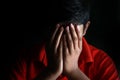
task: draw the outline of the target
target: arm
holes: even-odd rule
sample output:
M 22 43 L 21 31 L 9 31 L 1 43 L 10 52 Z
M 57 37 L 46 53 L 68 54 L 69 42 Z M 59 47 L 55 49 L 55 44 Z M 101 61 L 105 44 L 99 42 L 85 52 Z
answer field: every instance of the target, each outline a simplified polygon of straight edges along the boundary
M 42 73 L 37 76 L 34 80 L 56 80 L 57 78 L 60 74 L 52 72 L 48 69 L 45 69 Z
M 48 65 L 46 69 L 40 74 L 39 75 L 35 80 L 55 80 L 59 77 L 57 76 L 60 76 L 63 70 L 63 65 L 62 50 L 62 46 L 61 37 L 64 29 L 62 29 L 64 28 L 59 26 L 61 25 L 57 25 L 55 30 L 52 36 L 49 44 L 47 45 L 46 50 L 48 62 Z
M 47 68 L 42 69 L 44 68 L 42 67 L 46 67 L 41 63 L 38 64 L 40 64 L 39 69 L 40 67 L 40 73 L 38 74 L 34 70 L 33 68 L 37 68 L 32 66 L 32 70 L 31 69 L 31 65 L 26 65 L 29 64 L 26 59 L 24 60 L 20 58 L 20 59 L 21 60 L 17 59 L 17 64 L 15 64 L 15 67 L 11 67 L 14 69 L 10 71 L 13 71 L 8 73 L 10 73 L 8 78 L 10 79 L 8 80 L 27 80 L 25 79 L 34 80 L 56 80 L 58 76 L 62 73 L 63 69 L 62 53 L 62 47 L 61 49 L 62 43 L 60 41 L 62 33 L 63 33 L 63 28 L 58 25 L 57 27 L 56 25 L 56 29 L 52 36 L 50 43 L 47 49 L 48 50 L 47 53 L 48 64 Z M 36 74 L 38 75 L 35 79 L 34 77 L 37 75 Z M 33 63 L 29 63 L 32 64 L 34 65 L 34 61 Z M 29 69 L 30 66 L 30 71 Z
M 90 80 L 79 68 L 73 71 L 69 74 L 67 75 L 70 80 Z

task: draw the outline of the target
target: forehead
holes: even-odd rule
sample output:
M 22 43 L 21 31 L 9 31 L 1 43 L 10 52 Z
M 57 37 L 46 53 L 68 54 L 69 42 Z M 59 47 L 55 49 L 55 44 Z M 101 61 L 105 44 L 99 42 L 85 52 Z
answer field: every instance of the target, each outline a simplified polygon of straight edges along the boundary
M 73 24 L 74 26 L 79 25 L 83 25 L 81 23 L 75 22 L 60 22 L 56 24 L 60 24 L 62 26 L 70 26 L 70 24 Z

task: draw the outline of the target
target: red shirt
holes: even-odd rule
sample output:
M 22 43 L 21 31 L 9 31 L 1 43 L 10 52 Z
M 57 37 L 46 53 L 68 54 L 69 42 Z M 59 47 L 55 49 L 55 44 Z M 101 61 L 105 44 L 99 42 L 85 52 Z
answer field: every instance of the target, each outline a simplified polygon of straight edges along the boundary
M 92 46 L 93 45 L 89 45 L 83 37 L 83 49 L 81 54 L 79 58 L 78 64 L 80 69 L 91 79 L 89 80 L 119 80 L 118 72 L 117 71 L 113 61 L 112 60 L 105 52 Z M 35 78 L 38 74 L 42 72 L 42 71 L 47 65 L 47 59 L 44 45 L 43 47 L 40 48 L 39 57 L 38 55 L 34 56 L 30 57 L 32 58 L 26 59 L 22 59 L 17 63 L 17 67 L 13 69 L 11 76 L 10 74 L 11 80 L 31 80 Z M 59 80 L 68 80 L 66 76 L 61 75 L 58 79 Z M 32 54 L 33 53 L 36 54 L 36 50 L 35 52 L 33 48 Z M 37 48 L 39 49 L 39 47 L 34 47 Z

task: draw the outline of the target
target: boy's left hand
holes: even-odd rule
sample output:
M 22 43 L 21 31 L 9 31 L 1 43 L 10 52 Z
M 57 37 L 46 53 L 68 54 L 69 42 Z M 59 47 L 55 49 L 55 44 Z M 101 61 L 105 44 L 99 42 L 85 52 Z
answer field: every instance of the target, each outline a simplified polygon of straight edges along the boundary
M 78 25 L 74 26 L 73 24 L 70 24 L 70 26 L 67 26 L 65 30 L 65 34 L 63 36 L 63 40 L 62 38 L 63 42 L 63 70 L 64 74 L 67 74 L 68 75 L 75 70 L 79 68 L 78 65 L 78 60 L 82 50 L 82 37 L 83 29 L 83 25 Z

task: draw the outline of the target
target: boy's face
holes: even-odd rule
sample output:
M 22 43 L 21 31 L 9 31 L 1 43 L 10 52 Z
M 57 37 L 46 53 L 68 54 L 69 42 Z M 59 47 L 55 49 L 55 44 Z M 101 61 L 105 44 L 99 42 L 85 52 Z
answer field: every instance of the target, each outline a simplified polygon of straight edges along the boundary
M 82 36 L 84 28 L 84 26 L 85 25 L 81 24 L 72 23 L 74 27 L 76 33 L 77 27 L 79 29 L 80 33 L 78 33 Z M 60 26 L 64 28 L 64 33 L 62 34 L 65 34 L 65 31 L 66 27 L 70 27 L 71 23 L 60 23 Z M 71 30 L 70 33 L 72 33 Z
M 90 21 L 89 21 L 85 24 L 81 24 L 73 23 L 57 23 L 61 26 L 59 27 L 63 27 L 64 29 L 63 35 L 64 33 L 65 35 L 65 31 L 66 27 L 70 27 L 71 24 L 73 24 L 73 25 L 75 29 L 75 33 L 77 29 L 78 28 L 80 32 L 79 33 L 81 36 L 82 37 L 85 35 L 88 28 L 90 24 Z M 53 32 L 54 31 L 56 27 L 51 27 L 53 28 L 52 31 Z M 72 33 L 72 31 L 69 32 Z

